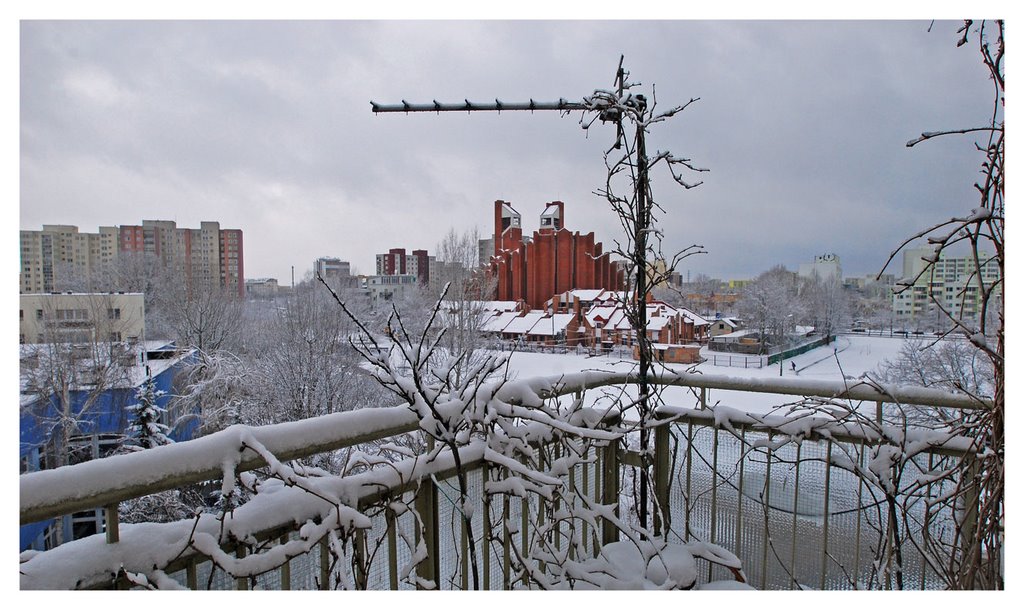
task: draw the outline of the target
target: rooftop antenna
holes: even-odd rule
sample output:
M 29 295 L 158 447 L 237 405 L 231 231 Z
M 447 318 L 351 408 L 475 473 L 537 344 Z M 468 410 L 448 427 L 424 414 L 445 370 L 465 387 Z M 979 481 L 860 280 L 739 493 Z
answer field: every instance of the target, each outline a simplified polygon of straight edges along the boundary
M 615 143 L 606 151 L 606 163 L 609 169 L 608 185 L 598 193 L 607 199 L 620 219 L 628 240 L 626 245 L 618 244 L 617 252 L 625 258 L 635 277 L 635 301 L 632 305 L 631 321 L 636 331 L 639 356 L 638 375 L 638 411 L 642 422 L 649 422 L 653 415 L 649 376 L 653 365 L 653 351 L 648 333 L 646 298 L 656 281 L 649 274 L 647 255 L 649 250 L 648 235 L 652 233 L 660 246 L 661 236 L 652 231 L 654 206 L 661 207 L 653 201 L 648 175 L 650 167 L 658 163 L 668 166 L 675 181 L 688 190 L 702 183 L 688 183 L 673 168 L 684 168 L 694 172 L 708 171 L 692 165 L 689 159 L 678 158 L 667 152 L 657 152 L 652 159 L 647 156 L 645 137 L 648 126 L 674 116 L 699 98 L 659 113 L 653 112 L 656 103 L 653 91 L 650 107 L 644 95 L 631 93 L 629 89 L 640 84 L 628 81 L 629 73 L 623 66 L 624 56 L 620 56 L 612 90 L 598 89 L 576 102 L 561 98 L 552 102 L 504 102 L 496 98 L 494 102 L 476 103 L 466 99 L 461 103 L 410 103 L 403 99 L 399 105 L 370 102 L 373 113 L 524 111 L 557 110 L 567 115 L 574 111 L 582 111 L 580 124 L 586 131 L 596 120 L 616 125 Z M 645 462 L 640 483 L 640 527 L 647 528 L 649 468 Z M 655 535 L 668 526 L 667 499 L 658 497 L 660 506 L 654 511 Z M 612 177 L 619 173 L 631 181 L 632 192 L 627 195 L 617 195 L 611 191 Z M 693 245 L 675 255 L 668 270 L 674 270 L 676 263 L 687 256 L 703 252 L 702 246 Z M 641 426 L 641 455 L 647 457 L 648 427 Z M 627 140 L 623 122 L 628 122 L 635 128 L 632 140 Z M 608 159 L 608 152 L 624 148 L 617 159 Z M 656 468 L 656 479 L 667 475 L 663 468 Z M 473 580 L 477 582 L 476 562 L 473 561 Z M 617 539 L 608 529 L 606 535 Z

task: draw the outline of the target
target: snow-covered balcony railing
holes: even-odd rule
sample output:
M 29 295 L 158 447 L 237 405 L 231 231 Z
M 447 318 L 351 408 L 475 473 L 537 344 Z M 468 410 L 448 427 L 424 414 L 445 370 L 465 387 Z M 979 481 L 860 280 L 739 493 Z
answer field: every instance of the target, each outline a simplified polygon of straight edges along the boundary
M 417 429 L 421 422 L 407 407 L 350 412 L 261 428 L 236 427 L 192 441 L 20 477 L 22 524 L 105 506 L 106 533 L 21 558 L 21 588 L 76 588 L 121 586 L 145 581 L 156 586 L 298 588 L 332 587 L 403 588 L 419 585 L 470 589 L 467 539 L 488 541 L 481 556 L 482 588 L 510 588 L 543 582 L 544 567 L 531 578 L 520 568 L 531 537 L 545 524 L 540 514 L 559 515 L 558 501 L 524 491 L 534 483 L 504 456 L 491 451 L 481 439 L 466 439 L 458 451 L 462 470 L 470 474 L 473 504 L 461 508 L 488 517 L 475 519 L 472 537 L 463 528 L 451 479 L 456 473 L 454 455 L 442 452 L 433 460 L 393 447 L 392 455 L 407 455 L 388 462 L 354 448 L 368 442 L 384 442 Z M 693 407 L 677 404 L 660 407 L 653 454 L 654 495 L 658 530 L 708 560 L 699 582 L 732 578 L 728 558 L 713 555 L 694 540 L 720 545 L 740 556 L 748 583 L 765 588 L 892 586 L 891 573 L 877 565 L 878 499 L 871 486 L 885 489 L 882 460 L 925 455 L 930 468 L 946 455 L 977 451 L 969 439 L 895 426 L 883 420 L 883 403 L 957 409 L 983 408 L 984 401 L 934 390 L 782 379 L 740 379 L 722 376 L 671 374 L 657 376 L 660 384 L 694 388 Z M 575 535 L 586 554 L 619 538 L 622 521 L 634 521 L 631 485 L 640 456 L 630 448 L 626 413 L 583 411 L 577 422 L 546 421 L 568 436 L 585 432 L 601 440 L 586 448 L 588 460 L 553 478 L 581 490 L 581 501 L 615 508 L 584 524 Z M 216 479 L 228 493 L 254 468 L 273 475 L 249 501 L 226 513 L 171 523 L 117 524 L 119 502 Z M 561 396 L 582 399 L 587 391 L 630 383 L 632 374 L 581 373 L 505 383 L 492 396 L 512 413 L 545 420 L 543 405 Z M 707 391 L 731 390 L 818 398 L 839 405 L 872 405 L 870 417 L 830 417 L 804 410 L 782 415 L 748 415 L 722 405 L 707 405 Z M 377 466 L 340 477 L 316 477 L 287 462 L 353 447 L 348 462 Z M 924 507 L 912 520 L 926 536 L 941 538 L 950 517 Z M 924 554 L 903 564 L 907 588 L 930 587 Z M 564 532 L 544 533 L 554 541 L 548 560 L 582 561 L 557 549 Z M 340 542 L 331 529 L 343 521 L 354 535 Z M 352 562 L 351 570 L 338 569 L 340 556 Z M 911 555 L 913 539 L 898 540 Z M 337 552 L 342 543 L 352 545 L 348 555 Z M 559 453 L 543 458 L 557 463 Z

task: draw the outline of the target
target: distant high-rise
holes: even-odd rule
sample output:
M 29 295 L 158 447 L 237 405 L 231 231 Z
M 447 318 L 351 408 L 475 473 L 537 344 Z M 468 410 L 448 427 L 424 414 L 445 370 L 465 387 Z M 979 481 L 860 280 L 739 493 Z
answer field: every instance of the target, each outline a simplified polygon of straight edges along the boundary
M 413 250 L 411 254 L 406 254 L 405 248 L 392 248 L 385 254 L 376 254 L 376 272 L 377 276 L 413 275 L 417 277 L 417 284 L 421 286 L 429 286 L 431 274 L 430 270 L 435 261 L 435 257 L 429 255 L 426 250 Z
M 314 268 L 314 273 L 320 275 L 326 278 L 333 278 L 347 277 L 351 275 L 351 266 L 349 262 L 330 257 L 320 257 L 315 261 Z
M 21 230 L 21 258 L 20 293 L 52 292 L 73 281 L 89 278 L 106 267 L 113 267 L 123 256 L 142 255 L 153 259 L 190 289 L 197 287 L 222 288 L 241 297 L 245 296 L 243 235 L 241 229 L 220 229 L 218 222 L 202 222 L 199 229 L 178 228 L 174 221 L 144 220 L 142 225 L 130 225 L 99 227 L 98 233 L 81 233 L 73 225 L 44 225 L 41 231 Z
M 798 271 L 798 276 L 806 278 L 811 278 L 816 276 L 823 281 L 832 280 L 842 282 L 842 270 L 839 256 L 835 254 L 830 253 L 816 256 L 814 262 L 810 263 L 800 263 Z
M 351 275 L 351 266 L 349 262 L 333 257 L 319 257 L 314 264 L 314 278 L 318 276 L 322 277 L 333 285 L 339 286 L 344 285 L 352 285 L 356 282 L 356 278 Z
M 983 252 L 979 253 L 980 269 L 977 267 L 973 256 L 952 257 L 944 253 L 936 259 L 934 248 L 925 248 L 906 249 L 903 253 L 903 276 L 897 283 L 903 286 L 892 297 L 893 312 L 896 319 L 902 321 L 943 321 L 940 307 L 961 319 L 976 321 L 983 310 L 981 285 L 987 290 L 995 285 L 994 298 L 1002 298 L 1002 284 L 997 260 Z

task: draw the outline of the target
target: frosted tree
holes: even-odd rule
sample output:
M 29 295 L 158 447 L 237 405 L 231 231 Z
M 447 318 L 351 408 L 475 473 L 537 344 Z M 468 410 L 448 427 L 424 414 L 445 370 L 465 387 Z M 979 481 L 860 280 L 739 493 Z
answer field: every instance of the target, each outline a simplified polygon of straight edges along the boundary
M 798 294 L 798 285 L 795 274 L 778 265 L 761 274 L 753 281 L 745 286 L 737 303 L 738 310 L 748 328 L 758 331 L 761 341 L 761 352 L 764 353 L 770 346 L 779 349 L 783 348 L 787 335 L 791 333 L 796 323 L 803 314 L 804 310 Z
M 465 355 L 456 368 L 455 372 L 457 377 L 476 364 L 481 356 L 478 352 L 484 345 L 481 329 L 485 321 L 484 303 L 493 294 L 496 284 L 488 269 L 479 267 L 479 234 L 476 228 L 460 233 L 451 228 L 435 249 L 438 262 L 436 276 L 431 276 L 428 298 L 439 299 L 442 290 L 446 290 L 439 323 L 445 330 L 442 346 L 448 353 Z
M 147 365 L 146 370 L 146 379 L 136 390 L 136 402 L 126 407 L 130 422 L 125 434 L 124 448 L 129 451 L 138 451 L 172 443 L 172 439 L 168 437 L 169 428 L 164 422 L 166 415 L 166 410 L 158 404 L 158 400 L 167 393 L 162 390 L 157 390 Z
M 911 236 L 892 252 L 889 263 L 905 248 L 923 238 L 933 249 L 932 262 L 952 248 L 967 247 L 970 264 L 969 281 L 950 303 L 945 303 L 934 294 L 930 298 L 939 315 L 950 323 L 948 332 L 962 336 L 983 354 L 993 371 L 992 401 L 979 400 L 979 409 L 967 414 L 958 422 L 957 429 L 964 437 L 974 439 L 974 449 L 955 464 L 947 477 L 953 488 L 942 501 L 951 504 L 960 516 L 956 530 L 956 549 L 950 562 L 936 566 L 950 587 L 969 589 L 1001 589 L 1005 585 L 1002 567 L 1004 537 L 1005 431 L 1005 345 L 1004 328 L 1005 314 L 1003 292 L 1005 274 L 1004 127 L 1004 24 L 1002 20 L 975 22 L 967 19 L 959 30 L 958 47 L 975 48 L 991 85 L 991 103 L 986 109 L 987 123 L 964 128 L 926 132 L 907 143 L 907 147 L 959 135 L 977 138 L 972 144 L 982 157 L 978 179 L 974 184 L 978 200 L 965 204 L 965 213 L 930 226 Z M 977 303 L 978 315 L 969 315 L 968 301 Z M 934 273 L 934 267 L 926 265 L 920 278 Z M 911 278 L 909 284 L 896 289 L 907 290 L 918 278 Z M 996 274 L 985 273 L 994 265 Z
M 823 279 L 815 273 L 805 281 L 801 291 L 803 296 L 804 308 L 804 321 L 815 328 L 816 332 L 831 341 L 831 337 L 838 331 L 849 318 L 849 299 L 842 285 L 842 280 L 833 274 Z

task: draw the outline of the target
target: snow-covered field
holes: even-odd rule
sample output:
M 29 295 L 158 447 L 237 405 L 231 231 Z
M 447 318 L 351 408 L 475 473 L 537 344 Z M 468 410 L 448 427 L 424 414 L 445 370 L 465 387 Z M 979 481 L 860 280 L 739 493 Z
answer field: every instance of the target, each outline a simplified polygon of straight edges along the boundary
M 838 381 L 844 378 L 857 378 L 876 369 L 885 359 L 895 359 L 906 339 L 882 337 L 840 336 L 833 344 L 821 347 L 784 361 L 781 375 L 786 378 L 816 379 Z M 626 371 L 636 366 L 636 361 L 610 356 L 595 356 L 518 352 L 510 360 L 510 377 L 519 379 L 591 370 L 608 371 Z M 765 412 L 778 405 L 792 401 L 794 397 L 778 395 L 722 390 L 708 392 L 709 404 L 718 403 L 750 412 Z M 757 368 L 718 366 L 705 362 L 696 366 L 695 370 L 702 373 L 742 378 L 779 378 L 780 372 L 778 364 Z M 663 395 L 666 403 L 681 406 L 693 406 L 695 400 L 686 388 L 666 388 Z M 668 365 L 676 370 L 690 370 L 692 366 Z M 796 371 L 791 366 L 795 363 Z

